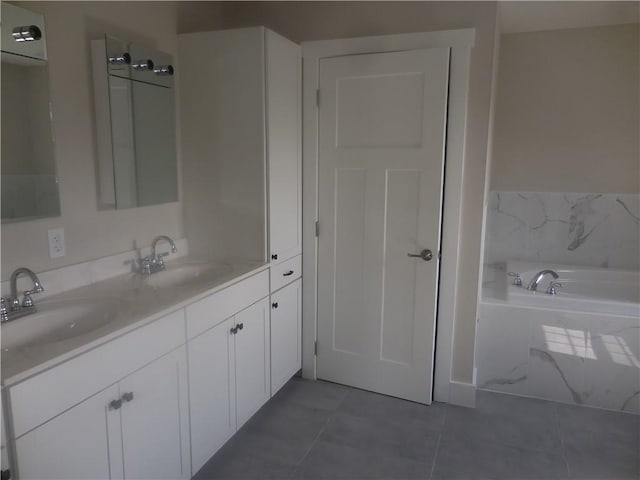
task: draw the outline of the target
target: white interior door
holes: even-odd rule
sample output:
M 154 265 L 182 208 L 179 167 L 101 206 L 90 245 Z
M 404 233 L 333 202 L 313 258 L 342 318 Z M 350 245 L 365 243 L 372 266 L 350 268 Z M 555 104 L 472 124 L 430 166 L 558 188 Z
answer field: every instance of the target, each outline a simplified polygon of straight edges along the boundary
M 318 377 L 324 379 L 427 404 L 431 403 L 443 177 L 449 65 L 449 48 L 432 49 L 346 56 L 321 59 L 319 71 L 319 220 L 320 224 L 318 272 Z M 426 249 L 432 251 L 432 259 L 413 257 Z

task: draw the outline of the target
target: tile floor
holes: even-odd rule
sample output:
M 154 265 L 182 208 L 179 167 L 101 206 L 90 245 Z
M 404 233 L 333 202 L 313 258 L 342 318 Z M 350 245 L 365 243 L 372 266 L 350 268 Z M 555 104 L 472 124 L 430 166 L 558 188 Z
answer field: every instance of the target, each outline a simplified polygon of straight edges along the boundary
M 640 479 L 640 417 L 513 396 L 478 391 L 477 408 L 471 409 L 436 403 L 426 406 L 325 382 L 294 378 L 251 419 L 195 476 L 194 480 L 223 479 L 519 479 L 549 480 L 562 478 L 615 480 Z

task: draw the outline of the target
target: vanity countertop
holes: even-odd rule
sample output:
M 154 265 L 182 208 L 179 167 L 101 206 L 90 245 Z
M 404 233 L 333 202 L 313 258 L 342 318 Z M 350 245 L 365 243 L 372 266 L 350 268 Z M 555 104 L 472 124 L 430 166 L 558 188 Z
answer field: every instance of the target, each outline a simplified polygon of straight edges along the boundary
M 242 260 L 229 262 L 215 262 L 186 257 L 167 263 L 167 269 L 145 278 L 133 272 L 36 301 L 38 313 L 11 321 L 2 325 L 2 386 L 8 386 L 19 382 L 70 359 L 212 294 L 266 269 L 268 265 L 263 262 Z M 57 313 L 61 316 L 74 311 L 82 317 L 74 323 L 65 320 L 60 338 L 56 338 L 56 332 L 47 335 L 47 318 L 53 318 Z M 20 341 L 20 337 L 30 337 L 34 340 Z M 8 342 L 15 338 L 15 347 Z M 78 329 L 70 334 L 72 328 Z

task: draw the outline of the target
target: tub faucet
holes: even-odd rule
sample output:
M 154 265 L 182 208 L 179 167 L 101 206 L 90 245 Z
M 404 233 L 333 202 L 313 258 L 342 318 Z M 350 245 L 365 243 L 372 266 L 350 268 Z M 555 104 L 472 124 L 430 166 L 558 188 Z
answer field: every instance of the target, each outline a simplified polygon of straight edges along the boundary
M 23 267 L 17 269 L 11 274 L 10 281 L 10 296 L 7 302 L 3 297 L 2 300 L 2 306 L 0 309 L 0 321 L 4 322 L 32 313 L 36 311 L 35 305 L 30 295 L 43 292 L 44 289 L 37 276 L 32 270 Z M 18 297 L 17 288 L 17 280 L 20 275 L 25 275 L 29 276 L 32 282 L 32 289 L 24 291 L 24 296 L 21 303 Z
M 555 271 L 548 269 L 544 269 L 539 272 L 533 276 L 532 280 L 528 283 L 527 289 L 535 292 L 543 279 L 549 273 L 554 279 L 558 279 L 559 275 Z
M 145 276 L 164 270 L 165 268 L 163 257 L 168 256 L 169 252 L 157 254 L 156 250 L 157 244 L 162 240 L 168 241 L 172 253 L 177 253 L 177 248 L 173 240 L 169 237 L 165 235 L 159 235 L 152 241 L 151 250 L 151 254 L 140 261 L 140 273 Z

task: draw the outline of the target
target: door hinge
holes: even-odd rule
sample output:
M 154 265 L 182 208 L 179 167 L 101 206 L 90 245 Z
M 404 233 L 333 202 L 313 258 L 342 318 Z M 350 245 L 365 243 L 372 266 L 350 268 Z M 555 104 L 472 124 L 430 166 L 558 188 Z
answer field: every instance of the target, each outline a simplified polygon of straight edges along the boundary
M 314 341 L 314 355 L 317 356 L 318 352 L 318 345 L 317 341 Z
M 315 236 L 318 237 L 319 237 L 319 223 L 317 220 L 315 223 Z
M 319 107 L 320 105 L 320 90 L 318 89 L 316 89 L 316 106 Z

